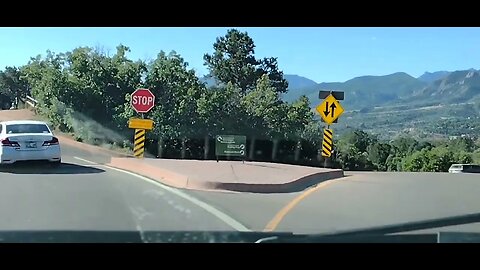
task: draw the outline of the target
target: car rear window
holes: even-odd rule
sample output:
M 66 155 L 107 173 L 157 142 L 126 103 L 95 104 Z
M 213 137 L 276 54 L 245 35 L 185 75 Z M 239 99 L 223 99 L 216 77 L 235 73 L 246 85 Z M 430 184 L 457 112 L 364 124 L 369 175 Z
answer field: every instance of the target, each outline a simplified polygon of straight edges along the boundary
M 49 129 L 48 128 L 45 124 L 13 124 L 11 125 L 6 125 L 6 133 L 9 134 L 34 133 L 50 133 Z
M 452 165 L 451 168 L 454 169 L 461 169 L 464 167 L 461 165 Z

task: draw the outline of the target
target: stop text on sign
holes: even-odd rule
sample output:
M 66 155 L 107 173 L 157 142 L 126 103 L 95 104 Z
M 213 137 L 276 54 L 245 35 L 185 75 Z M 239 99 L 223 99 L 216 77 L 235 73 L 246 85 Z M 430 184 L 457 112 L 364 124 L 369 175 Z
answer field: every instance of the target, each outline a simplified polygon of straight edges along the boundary
M 154 106 L 155 101 L 155 97 L 152 92 L 148 89 L 143 89 L 142 88 L 135 90 L 131 95 L 131 105 L 134 110 L 139 113 L 145 113 L 151 110 Z
M 132 104 L 137 105 L 137 104 L 141 105 L 145 105 L 152 104 L 154 102 L 154 98 L 153 97 L 137 96 L 133 96 L 132 99 Z

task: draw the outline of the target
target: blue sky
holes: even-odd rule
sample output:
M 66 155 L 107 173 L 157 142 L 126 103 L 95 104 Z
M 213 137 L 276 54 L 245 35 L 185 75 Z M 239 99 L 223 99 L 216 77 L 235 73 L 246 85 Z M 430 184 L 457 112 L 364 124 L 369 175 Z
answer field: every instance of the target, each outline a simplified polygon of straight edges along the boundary
M 297 74 L 321 82 L 344 81 L 361 75 L 385 75 L 400 71 L 406 72 L 413 76 L 418 77 L 426 71 L 480 69 L 480 28 L 363 28 L 323 28 L 313 27 L 271 28 L 254 28 L 238 27 L 237 29 L 248 32 L 255 42 L 257 57 L 278 57 L 279 65 L 285 74 Z M 195 69 L 200 76 L 208 72 L 203 63 L 203 54 L 212 52 L 216 37 L 224 35 L 229 28 L 207 27 L 171 28 L 96 28 L 92 27 L 78 28 L 63 28 L 17 27 L 15 28 L 0 28 L 0 68 L 10 65 L 20 66 L 28 62 L 29 58 L 40 54 L 44 55 L 47 49 L 57 53 L 71 50 L 79 46 L 102 46 L 113 53 L 117 45 L 121 43 L 130 47 L 131 51 L 128 58 L 146 60 L 155 58 L 160 50 L 168 51 L 175 50 L 189 63 L 189 67 Z

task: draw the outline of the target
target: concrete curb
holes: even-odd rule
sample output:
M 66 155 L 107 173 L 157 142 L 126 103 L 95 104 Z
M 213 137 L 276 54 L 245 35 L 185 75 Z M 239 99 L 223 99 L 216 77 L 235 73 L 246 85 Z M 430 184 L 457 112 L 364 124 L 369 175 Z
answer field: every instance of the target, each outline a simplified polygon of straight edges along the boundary
M 234 191 L 242 192 L 263 193 L 283 193 L 296 192 L 301 191 L 309 187 L 325 181 L 334 179 L 344 177 L 344 172 L 340 169 L 336 169 L 328 172 L 322 172 L 309 175 L 299 178 L 287 183 L 279 184 L 257 184 L 235 183 L 216 183 L 208 182 L 214 186 L 214 189 Z
M 173 187 L 197 190 L 249 192 L 254 193 L 284 193 L 300 191 L 324 181 L 344 177 L 344 172 L 340 169 L 333 169 L 327 172 L 319 172 L 295 179 L 291 182 L 279 184 L 264 184 L 216 182 L 207 181 L 203 182 L 193 181 L 184 175 L 173 172 L 169 170 L 142 163 L 128 162 L 121 158 L 112 158 L 108 165 L 112 167 L 129 171 L 150 178 L 154 180 Z

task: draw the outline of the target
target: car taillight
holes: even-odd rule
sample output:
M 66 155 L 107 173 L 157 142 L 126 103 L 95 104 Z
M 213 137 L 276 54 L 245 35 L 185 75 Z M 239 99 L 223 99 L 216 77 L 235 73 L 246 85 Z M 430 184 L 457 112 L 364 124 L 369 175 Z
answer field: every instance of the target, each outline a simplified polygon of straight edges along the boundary
M 43 143 L 43 146 L 58 145 L 59 143 L 58 139 L 56 137 L 52 137 L 52 140 L 46 141 Z
M 15 147 L 20 147 L 20 144 L 19 146 L 18 142 L 8 140 L 10 139 L 8 138 L 4 138 L 6 139 L 2 139 L 0 142 L 2 146 Z

